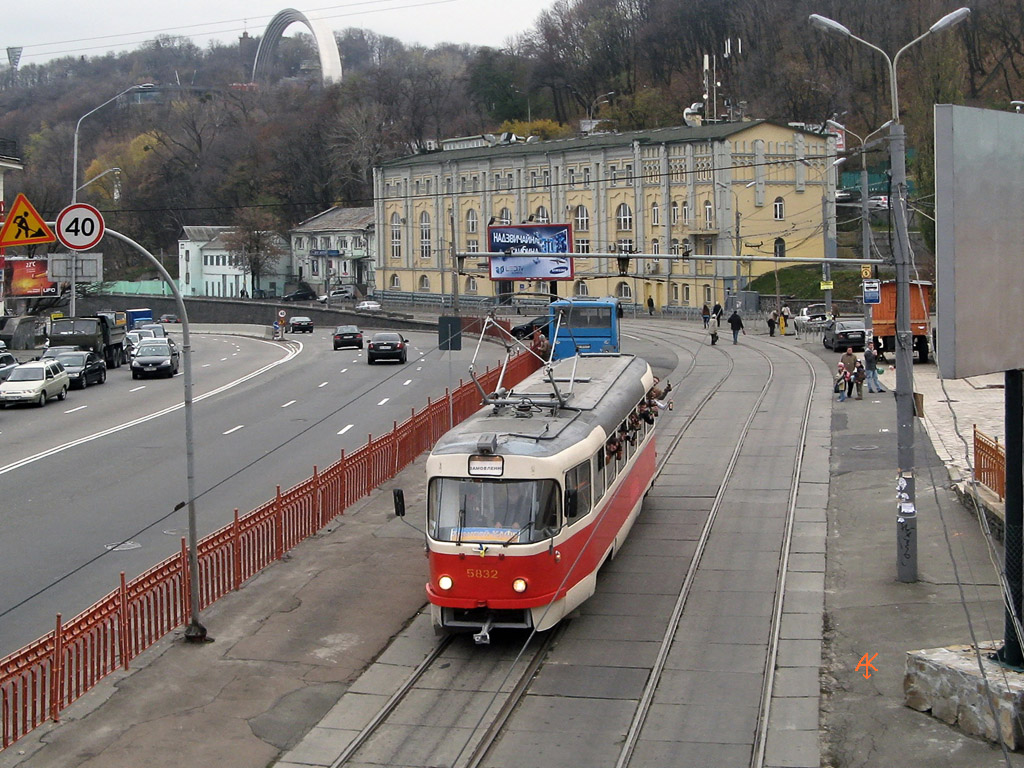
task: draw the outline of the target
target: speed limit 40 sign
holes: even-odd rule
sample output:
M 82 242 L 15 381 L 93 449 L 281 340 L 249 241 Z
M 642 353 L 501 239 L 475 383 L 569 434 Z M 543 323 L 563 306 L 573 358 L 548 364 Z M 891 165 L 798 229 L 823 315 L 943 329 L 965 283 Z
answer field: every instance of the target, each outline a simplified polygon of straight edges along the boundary
M 61 211 L 56 220 L 56 235 L 58 240 L 69 249 L 77 251 L 83 251 L 91 249 L 102 239 L 105 229 L 103 217 L 97 209 L 90 205 L 82 203 L 77 203 L 68 206 Z

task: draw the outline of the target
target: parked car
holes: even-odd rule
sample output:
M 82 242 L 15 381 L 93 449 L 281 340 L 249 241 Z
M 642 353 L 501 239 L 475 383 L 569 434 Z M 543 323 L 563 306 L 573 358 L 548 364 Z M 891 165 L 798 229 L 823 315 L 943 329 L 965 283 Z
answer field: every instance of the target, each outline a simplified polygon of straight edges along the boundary
M 73 345 L 58 345 L 56 346 L 48 347 L 38 359 L 56 359 L 61 353 L 81 351 L 80 347 Z
M 105 361 L 100 355 L 91 351 L 62 352 L 57 357 L 68 373 L 70 385 L 84 389 L 91 383 L 103 384 L 106 380 L 107 368 Z
M 0 352 L 0 383 L 6 380 L 10 374 L 19 364 L 13 354 L 6 352 Z
M 174 342 L 169 337 L 161 339 L 151 339 L 141 342 L 131 363 L 132 378 L 136 379 L 146 376 L 160 376 L 173 377 L 178 372 L 179 362 L 179 352 Z
M 354 346 L 360 349 L 364 348 L 363 336 L 359 328 L 354 325 L 343 325 L 338 327 L 334 330 L 333 339 L 333 349 L 337 350 L 342 347 L 349 347 Z
M 332 301 L 350 299 L 355 298 L 355 293 L 354 289 L 350 287 L 338 289 L 330 291 L 330 300 Z M 318 297 L 318 301 L 323 304 L 327 303 L 328 295 L 325 294 Z
M 301 332 L 312 333 L 314 329 L 314 324 L 311 318 L 303 316 L 293 316 L 288 319 L 287 328 L 287 332 L 296 333 Z
M 7 405 L 20 403 L 32 403 L 41 407 L 45 405 L 48 399 L 56 397 L 60 400 L 65 400 L 70 384 L 68 374 L 59 360 L 48 359 L 23 363 L 16 367 L 0 386 L 0 404 Z
M 139 330 L 150 331 L 152 332 L 155 338 L 162 338 L 167 336 L 167 330 L 159 323 L 150 323 L 142 326 Z
M 380 360 L 395 360 L 404 364 L 407 360 L 407 339 L 395 332 L 377 332 L 371 339 L 367 347 L 367 364 L 372 364 Z
M 825 327 L 823 338 L 823 345 L 827 348 L 834 350 L 844 349 L 851 347 L 855 349 L 864 350 L 866 335 L 864 320 L 848 319 L 850 320 L 832 320 Z
M 159 321 L 161 323 L 180 323 L 181 321 L 176 314 L 162 314 Z
M 890 207 L 890 200 L 889 196 L 883 195 L 874 195 L 868 197 L 867 205 L 870 210 L 888 210 Z
M 365 300 L 356 304 L 355 310 L 360 311 L 379 311 L 383 308 L 379 302 L 372 300 Z
M 546 317 L 535 317 L 527 322 L 512 327 L 510 332 L 516 339 L 524 339 L 531 338 L 536 330 L 539 330 L 546 335 L 550 318 Z
M 309 288 L 300 288 L 300 289 L 282 296 L 281 300 L 289 302 L 300 301 L 308 301 L 317 299 L 317 295 Z

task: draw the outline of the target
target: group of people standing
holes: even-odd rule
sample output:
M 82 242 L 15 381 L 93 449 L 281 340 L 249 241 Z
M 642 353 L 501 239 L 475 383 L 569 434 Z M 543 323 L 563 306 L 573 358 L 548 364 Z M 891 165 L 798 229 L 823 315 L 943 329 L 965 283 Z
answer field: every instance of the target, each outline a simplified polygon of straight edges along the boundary
M 865 349 L 863 361 L 855 356 L 852 347 L 848 347 L 838 363 L 834 390 L 838 395 L 838 400 L 842 402 L 853 397 L 854 388 L 856 390 L 856 400 L 863 400 L 863 383 L 867 383 L 869 393 L 876 393 L 886 392 L 882 388 L 878 378 L 877 366 L 878 358 L 870 343 Z
M 778 326 L 780 336 L 787 336 L 787 328 L 790 323 L 791 311 L 788 305 L 783 305 L 781 310 L 772 310 L 767 317 L 767 323 L 769 331 L 769 336 L 775 336 L 775 330 Z

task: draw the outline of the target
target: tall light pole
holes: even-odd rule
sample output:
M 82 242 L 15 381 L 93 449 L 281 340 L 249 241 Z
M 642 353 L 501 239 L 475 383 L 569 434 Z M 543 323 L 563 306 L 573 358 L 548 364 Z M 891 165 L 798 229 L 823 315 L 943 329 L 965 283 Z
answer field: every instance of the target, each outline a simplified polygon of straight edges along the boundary
M 894 211 L 897 231 L 895 260 L 897 293 L 896 330 L 896 382 L 898 469 L 897 492 L 899 502 L 897 512 L 897 575 L 900 582 L 915 582 L 917 578 L 917 518 L 914 467 L 913 339 L 910 322 L 910 296 L 909 283 L 911 256 L 906 213 L 905 132 L 900 122 L 896 66 L 901 55 L 909 48 L 929 35 L 949 28 L 966 19 L 970 12 L 969 8 L 963 7 L 942 17 L 925 32 L 901 48 L 892 58 L 882 49 L 852 34 L 848 28 L 836 21 L 816 14 L 810 16 L 809 21 L 815 27 L 860 43 L 881 54 L 888 65 L 892 118 L 890 129 L 890 161 L 896 201 Z
M 596 97 L 590 105 L 588 109 L 588 120 L 593 120 L 593 114 L 599 104 L 615 94 L 617 92 L 611 91 Z
M 86 185 L 78 186 L 79 148 L 79 132 L 83 120 L 101 109 L 117 100 L 122 96 L 133 91 L 153 88 L 155 84 L 149 83 L 130 86 L 80 117 L 76 124 L 73 140 L 73 173 L 71 203 L 76 203 L 78 191 Z M 75 316 L 76 309 L 77 277 L 77 252 L 71 251 L 71 290 L 69 311 L 71 316 Z

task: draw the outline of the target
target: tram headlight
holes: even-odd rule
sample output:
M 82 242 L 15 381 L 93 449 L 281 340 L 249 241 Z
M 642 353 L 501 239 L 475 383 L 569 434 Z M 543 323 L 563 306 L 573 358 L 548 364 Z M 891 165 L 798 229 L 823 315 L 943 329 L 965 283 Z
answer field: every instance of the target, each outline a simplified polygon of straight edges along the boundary
M 512 586 L 514 591 L 518 593 L 524 593 L 527 589 L 527 581 L 522 578 L 516 578 L 513 582 Z
M 442 590 L 447 591 L 451 589 L 453 585 L 453 581 L 451 577 L 447 575 L 444 575 L 438 578 L 438 587 Z

